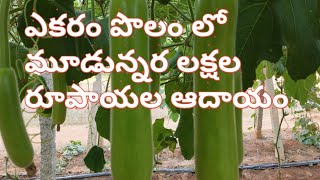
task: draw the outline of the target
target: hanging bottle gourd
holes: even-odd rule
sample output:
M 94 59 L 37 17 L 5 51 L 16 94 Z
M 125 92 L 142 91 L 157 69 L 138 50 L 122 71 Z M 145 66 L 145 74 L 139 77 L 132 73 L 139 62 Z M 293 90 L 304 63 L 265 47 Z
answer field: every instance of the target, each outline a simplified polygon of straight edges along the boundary
M 153 165 L 153 150 L 152 131 L 151 112 L 150 110 L 139 105 L 138 107 L 133 109 L 127 108 L 122 109 L 114 108 L 111 111 L 111 166 L 113 178 L 115 180 L 150 180 L 151 178 Z M 149 54 L 149 38 L 143 29 L 134 29 L 133 34 L 128 37 L 110 37 L 110 56 L 116 64 L 120 61 L 118 54 L 126 54 L 129 50 L 134 49 L 136 54 L 132 56 L 136 57 L 140 56 L 147 61 L 150 59 Z M 116 17 L 117 13 L 120 12 L 130 18 L 139 18 L 145 22 L 148 18 L 147 0 L 111 0 L 110 5 L 110 20 Z M 131 84 L 131 89 L 138 97 L 144 92 L 149 92 L 150 88 L 150 84 L 144 83 L 134 83 L 131 78 L 132 74 L 125 72 L 118 73 L 114 71 L 111 75 L 112 86 L 112 90 L 118 89 L 121 90 L 126 86 Z M 142 72 L 142 67 L 139 66 L 138 72 Z M 125 32 L 127 30 L 123 28 Z
M 30 176 L 30 170 L 35 171 L 35 167 L 33 163 L 34 151 L 26 130 L 21 111 L 19 94 L 18 90 L 17 77 L 13 69 L 10 65 L 10 58 L 8 32 L 8 19 L 10 3 L 10 0 L 2 0 L 0 4 L 0 17 L 2 24 L 0 27 L 0 85 L 0 130 L 3 141 L 5 148 L 10 160 L 17 166 L 23 168 L 25 168 Z
M 238 180 L 238 163 L 236 130 L 235 117 L 235 108 L 232 103 L 223 103 L 216 109 L 203 109 L 196 105 L 194 112 L 195 130 L 195 152 L 196 174 L 198 180 Z M 194 56 L 201 60 L 201 54 L 206 53 L 210 54 L 214 49 L 219 49 L 219 53 L 214 57 L 218 60 L 222 56 L 235 57 L 236 39 L 236 31 L 238 7 L 238 0 L 195 0 L 195 20 L 202 20 L 202 17 L 206 14 L 215 14 L 220 9 L 225 9 L 229 11 L 227 15 L 228 19 L 228 23 L 220 25 L 215 22 L 215 30 L 213 35 L 204 38 L 202 37 L 195 36 L 194 43 Z M 194 92 L 234 92 L 234 87 L 233 74 L 226 73 L 218 70 L 220 81 L 216 81 L 211 79 L 202 79 L 198 70 L 194 76 Z

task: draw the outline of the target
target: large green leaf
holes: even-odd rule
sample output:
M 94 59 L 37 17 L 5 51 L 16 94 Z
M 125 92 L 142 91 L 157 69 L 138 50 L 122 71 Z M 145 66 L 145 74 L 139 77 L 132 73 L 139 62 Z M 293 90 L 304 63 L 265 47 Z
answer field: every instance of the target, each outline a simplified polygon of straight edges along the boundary
M 95 146 L 91 148 L 87 155 L 84 159 L 85 164 L 90 170 L 96 172 L 94 173 L 100 172 L 102 171 L 106 162 L 104 156 L 104 152 L 102 148 L 97 146 Z
M 104 56 L 109 55 L 108 40 L 108 36 L 109 32 L 107 26 L 106 19 L 97 21 L 101 24 L 103 31 L 99 37 L 93 38 L 83 35 L 82 37 L 76 38 L 68 36 L 59 38 L 39 38 L 37 45 L 38 44 L 39 49 L 44 49 L 46 54 L 43 56 L 47 58 L 51 56 L 59 60 L 61 56 L 77 56 L 81 59 L 85 58 L 85 54 L 94 53 L 96 49 L 104 48 Z M 37 1 L 36 6 L 38 14 L 48 23 L 52 17 L 58 18 L 64 13 L 68 13 L 68 18 L 75 17 L 83 12 L 76 12 L 73 5 L 73 0 L 68 0 L 64 1 L 58 0 L 60 1 Z M 24 45 L 29 48 L 34 46 L 33 40 L 25 35 L 24 31 L 26 27 L 27 22 L 30 27 L 31 25 L 39 28 L 39 24 L 34 22 L 30 15 L 33 11 L 33 4 L 34 0 L 28 1 L 25 13 L 28 21 L 25 21 L 23 14 L 19 16 L 18 23 L 18 32 Z M 83 73 L 79 67 L 76 68 L 72 67 L 67 72 L 67 84 L 70 85 L 74 83 L 78 83 L 95 75 L 94 73 Z M 91 18 L 89 15 L 90 13 L 86 12 L 87 24 Z
M 52 56 L 56 58 L 59 58 L 64 55 L 77 55 L 77 51 L 75 47 L 76 45 L 76 39 L 69 36 L 65 37 L 59 38 L 39 38 L 38 47 L 45 50 L 45 57 L 49 57 Z M 73 0 L 67 0 L 65 1 L 37 1 L 35 7 L 38 14 L 48 23 L 50 22 L 50 18 L 58 18 L 63 14 L 67 12 L 68 18 L 76 16 L 75 10 L 73 4 Z M 31 48 L 35 45 L 31 38 L 27 37 L 24 32 L 27 25 L 32 26 L 39 27 L 39 24 L 35 22 L 30 16 L 33 11 L 34 6 L 34 0 L 26 2 L 26 10 L 23 14 L 19 16 L 18 23 L 18 32 L 22 40 L 26 47 Z M 80 49 L 83 45 L 87 45 L 81 50 L 88 50 L 83 53 L 93 52 L 92 47 L 90 50 L 90 43 L 86 40 L 88 39 L 83 37 L 81 38 L 77 38 L 78 44 Z M 24 19 L 24 14 L 26 15 L 27 19 Z
M 279 40 L 280 35 L 278 27 L 272 11 L 270 1 L 268 0 L 253 1 L 249 0 L 240 0 L 239 7 L 239 11 L 237 33 L 237 55 L 242 61 L 243 80 L 243 84 L 244 90 L 251 86 L 256 78 L 254 73 L 256 68 L 259 64 L 261 60 L 265 59 L 269 61 L 274 62 L 278 61 L 282 54 L 281 47 Z
M 104 55 L 105 56 L 109 55 L 109 22 L 108 18 L 104 18 L 102 19 L 97 19 L 96 22 L 101 26 L 102 30 L 101 34 L 97 37 L 95 38 L 89 37 L 90 40 L 94 49 L 96 50 L 101 49 L 103 49 Z M 92 16 L 91 11 L 87 11 L 85 12 L 86 16 L 86 20 L 85 18 L 84 23 L 86 25 L 92 22 Z M 80 15 L 80 14 L 84 12 L 78 11 L 80 12 L 77 12 L 75 13 Z
M 172 152 L 174 151 L 176 147 L 177 141 L 173 134 L 173 130 L 169 129 L 166 129 L 164 126 L 164 120 L 163 118 L 161 119 L 157 119 L 153 125 L 153 134 L 154 150 L 154 154 L 158 154 L 159 153 L 163 150 L 167 148 L 169 148 Z
M 106 139 L 110 141 L 110 128 L 111 118 L 110 109 L 106 109 L 101 106 L 100 106 L 96 114 L 95 119 L 96 124 L 99 135 Z
M 319 68 L 320 62 L 320 55 L 319 28 L 319 0 L 309 0 L 305 1 L 299 0 L 277 0 L 272 2 L 272 7 L 274 10 L 275 17 L 279 20 L 284 43 L 287 47 L 287 64 L 286 66 L 289 74 L 293 80 L 304 79 L 315 72 Z
M 175 135 L 178 139 L 182 154 L 183 155 L 185 159 L 190 160 L 194 155 L 194 139 L 193 134 L 194 136 L 193 113 L 193 109 L 181 109 L 180 112 L 180 118 L 178 126 L 176 130 Z
M 313 74 L 309 76 L 305 79 L 296 81 L 292 80 L 288 73 L 289 72 L 285 72 L 283 76 L 285 80 L 284 83 L 284 88 L 287 96 L 290 97 L 291 97 L 299 101 L 301 105 L 304 105 L 307 101 L 309 97 L 311 90 L 315 85 L 316 80 L 316 76 L 317 75 Z

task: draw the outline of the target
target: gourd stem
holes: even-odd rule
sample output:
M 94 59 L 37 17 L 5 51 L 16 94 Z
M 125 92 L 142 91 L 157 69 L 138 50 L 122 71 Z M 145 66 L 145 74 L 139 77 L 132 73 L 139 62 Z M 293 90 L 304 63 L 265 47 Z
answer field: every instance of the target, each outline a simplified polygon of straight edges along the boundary
M 95 20 L 95 0 L 91 0 L 91 21 L 94 22 Z
M 152 0 L 151 3 L 151 20 L 153 20 L 154 22 L 155 18 L 155 0 Z
M 9 46 L 8 41 L 8 19 L 10 3 L 10 0 L 3 0 L 1 1 L 0 2 L 0 22 L 2 22 L 1 26 L 0 27 L 0 58 L 1 56 L 0 63 L 0 68 L 9 68 L 10 66 Z

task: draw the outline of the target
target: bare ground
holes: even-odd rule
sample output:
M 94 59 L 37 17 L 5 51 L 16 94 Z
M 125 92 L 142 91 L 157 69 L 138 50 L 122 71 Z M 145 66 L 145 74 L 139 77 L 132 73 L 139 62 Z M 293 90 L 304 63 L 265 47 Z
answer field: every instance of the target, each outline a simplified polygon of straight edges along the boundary
M 255 139 L 253 133 L 251 132 L 246 133 L 244 138 L 245 148 L 245 155 L 243 165 L 248 165 L 270 163 L 276 162 L 277 160 L 274 156 L 274 149 L 272 143 L 272 132 L 269 130 L 264 130 L 265 138 L 261 139 Z M 286 151 L 286 162 L 296 162 L 320 159 L 320 150 L 313 147 L 309 147 L 302 144 L 293 139 L 290 131 L 288 130 L 283 132 L 284 147 Z M 281 172 L 282 174 L 282 179 L 289 180 L 320 180 L 320 165 L 309 167 L 304 167 L 282 168 Z M 159 168 L 194 168 L 194 160 L 187 161 L 183 159 L 179 148 L 173 153 L 167 150 L 164 151 L 160 154 L 159 159 L 163 165 L 158 165 Z M 243 170 L 241 173 L 241 180 L 273 180 L 277 179 L 277 169 L 268 169 L 266 170 Z M 86 173 L 90 173 L 83 161 L 85 154 L 78 156 L 71 160 L 66 168 L 59 176 L 63 176 Z M 175 180 L 195 180 L 195 175 L 191 173 L 155 173 L 152 179 L 158 180 L 162 179 Z M 109 165 L 110 154 L 108 148 L 104 146 L 107 163 Z M 90 178 L 94 180 L 111 179 L 111 177 L 100 177 L 98 178 Z M 13 174 L 15 169 L 10 165 L 9 172 Z M 41 163 L 38 155 L 35 160 L 36 164 Z M 2 162 L 0 165 L 1 170 L 5 168 Z M 20 173 L 24 173 L 22 169 L 16 169 Z M 57 157 L 59 157 L 61 153 L 57 153 Z M 3 157 L 0 161 L 3 162 Z

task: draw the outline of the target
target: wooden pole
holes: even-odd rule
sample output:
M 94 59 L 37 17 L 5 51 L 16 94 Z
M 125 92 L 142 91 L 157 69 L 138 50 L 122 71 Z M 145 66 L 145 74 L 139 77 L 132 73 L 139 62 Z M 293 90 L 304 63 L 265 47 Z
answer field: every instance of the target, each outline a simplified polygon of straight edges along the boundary
M 274 144 L 276 144 L 279 127 L 279 115 L 278 110 L 273 104 L 270 108 L 270 112 L 271 120 L 273 135 L 273 140 Z M 271 78 L 272 79 L 267 79 L 265 82 L 265 88 L 267 93 L 272 97 L 276 96 L 275 95 L 275 91 L 274 88 L 273 79 Z M 282 140 L 281 133 L 279 133 L 278 145 L 279 155 L 281 160 L 285 160 L 285 157 L 283 144 Z M 275 148 L 275 153 L 277 158 L 277 152 Z

